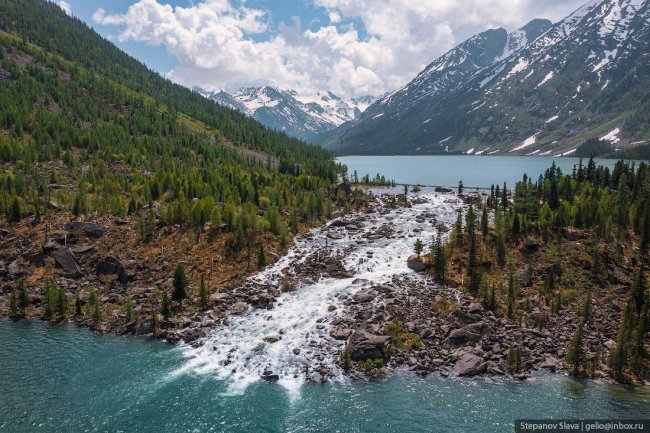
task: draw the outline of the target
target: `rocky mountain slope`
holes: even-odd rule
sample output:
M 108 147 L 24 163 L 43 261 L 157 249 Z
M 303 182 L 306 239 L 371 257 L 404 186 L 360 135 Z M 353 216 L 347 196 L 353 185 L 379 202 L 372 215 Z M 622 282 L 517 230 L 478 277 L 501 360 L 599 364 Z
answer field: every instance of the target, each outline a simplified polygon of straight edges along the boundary
M 502 29 L 486 31 L 464 42 L 431 64 L 409 84 L 376 102 L 354 123 L 328 135 L 325 145 L 342 153 L 442 153 L 446 152 L 528 154 L 570 154 L 589 138 L 604 138 L 613 148 L 641 144 L 650 137 L 650 130 L 643 120 L 650 112 L 650 52 L 648 48 L 650 21 L 649 3 L 642 0 L 592 0 L 558 23 L 550 25 L 548 21 L 534 20 L 518 31 L 508 34 Z
M 376 98 L 369 96 L 364 96 L 346 101 L 330 92 L 319 92 L 315 97 L 307 97 L 294 91 L 279 90 L 269 86 L 255 88 L 243 88 L 233 94 L 223 91 L 211 92 L 195 87 L 196 91 L 226 107 L 242 112 L 270 128 L 283 131 L 289 135 L 307 141 L 312 141 L 316 135 L 329 131 L 345 123 L 357 119 L 361 114 Z

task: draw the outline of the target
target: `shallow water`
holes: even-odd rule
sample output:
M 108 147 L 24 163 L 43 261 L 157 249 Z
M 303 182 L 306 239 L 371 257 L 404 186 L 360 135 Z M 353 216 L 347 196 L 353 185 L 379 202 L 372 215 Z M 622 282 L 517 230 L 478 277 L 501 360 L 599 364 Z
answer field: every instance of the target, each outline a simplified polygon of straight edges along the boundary
M 0 322 L 0 432 L 29 432 L 297 432 L 335 431 L 354 432 L 511 432 L 513 420 L 520 417 L 583 417 L 606 418 L 611 417 L 650 418 L 650 394 L 648 390 L 577 382 L 562 376 L 543 376 L 531 381 L 498 383 L 487 380 L 464 380 L 417 377 L 409 374 L 398 374 L 386 379 L 322 385 L 305 384 L 294 397 L 281 385 L 262 382 L 253 383 L 242 395 L 228 395 L 228 382 L 192 372 L 178 375 L 173 374 L 184 361 L 182 349 L 137 338 L 101 336 L 69 326 L 27 322 Z

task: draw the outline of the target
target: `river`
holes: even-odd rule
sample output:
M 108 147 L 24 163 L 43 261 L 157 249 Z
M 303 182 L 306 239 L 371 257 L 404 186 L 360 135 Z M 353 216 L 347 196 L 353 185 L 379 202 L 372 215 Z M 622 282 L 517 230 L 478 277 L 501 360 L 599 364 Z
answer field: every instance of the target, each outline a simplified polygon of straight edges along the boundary
M 330 337 L 329 330 L 345 313 L 346 299 L 372 282 L 395 282 L 396 277 L 422 278 L 408 270 L 405 259 L 411 254 L 416 235 L 428 242 L 436 232 L 435 224 L 419 224 L 416 219 L 431 215 L 439 222 L 451 224 L 461 203 L 451 195 L 441 195 L 427 188 L 412 196 L 416 204 L 410 208 L 397 208 L 388 212 L 359 215 L 350 226 L 331 225 L 317 228 L 298 240 L 288 254 L 249 282 L 276 285 L 311 256 L 326 248 L 354 274 L 353 278 L 307 278 L 295 290 L 283 294 L 271 310 L 250 309 L 242 315 L 230 317 L 228 326 L 213 330 L 202 347 L 172 346 L 142 338 L 102 336 L 66 325 L 52 325 L 28 321 L 18 322 L 0 321 L 0 432 L 275 432 L 343 431 L 348 432 L 510 432 L 516 418 L 573 418 L 650 417 L 650 391 L 646 388 L 634 388 L 576 381 L 564 376 L 539 374 L 523 382 L 511 380 L 441 378 L 437 374 L 422 378 L 403 370 L 381 379 L 350 381 L 335 365 L 343 343 Z M 322 386 L 306 382 L 322 368 L 331 372 L 330 380 Z M 274 384 L 259 379 L 268 371 L 279 376 Z M 383 230 L 392 233 L 389 237 L 372 236 Z

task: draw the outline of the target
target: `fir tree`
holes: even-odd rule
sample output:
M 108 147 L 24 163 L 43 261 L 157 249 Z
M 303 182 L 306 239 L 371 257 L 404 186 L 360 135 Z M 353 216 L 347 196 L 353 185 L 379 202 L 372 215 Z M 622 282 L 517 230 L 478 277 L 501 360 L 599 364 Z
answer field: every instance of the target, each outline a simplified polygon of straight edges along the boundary
M 165 320 L 169 319 L 171 312 L 170 301 L 169 296 L 168 296 L 166 291 L 164 291 L 162 297 L 161 309 L 161 313 L 163 317 Z
M 15 223 L 20 221 L 22 217 L 22 210 L 20 202 L 18 196 L 13 196 L 10 207 L 9 218 L 9 222 Z
M 584 337 L 583 338 L 584 326 L 584 321 L 581 321 L 578 327 L 574 336 L 571 341 L 568 353 L 566 359 L 567 363 L 573 366 L 572 372 L 575 377 L 580 373 L 581 368 L 584 366 L 585 362 Z
M 188 284 L 183 265 L 179 264 L 176 268 L 174 273 L 172 299 L 176 301 L 182 300 L 186 298 L 186 288 Z
M 158 311 L 157 313 L 156 309 L 152 303 L 150 307 L 151 313 L 151 331 L 154 336 L 156 336 L 158 332 L 159 326 Z
M 201 310 L 204 311 L 208 308 L 208 298 L 209 294 L 208 289 L 206 285 L 204 276 L 202 273 L 201 278 L 199 294 L 199 298 L 200 302 L 199 302 Z
M 515 285 L 514 274 L 511 270 L 509 277 L 508 289 L 507 312 L 507 317 L 510 318 L 514 317 L 516 292 Z
M 443 282 L 445 281 L 446 273 L 446 260 L 443 243 L 442 242 L 442 237 L 440 232 L 438 232 L 434 244 L 434 254 L 433 259 L 435 275 L 436 279 Z
M 519 348 L 514 346 L 510 346 L 507 352 L 506 357 L 506 367 L 511 374 L 519 372 L 522 366 L 522 359 L 521 352 Z
M 424 248 L 424 245 L 420 238 L 416 239 L 414 246 L 414 251 L 416 255 L 420 256 Z
M 78 291 L 75 295 L 75 315 L 76 317 L 80 317 L 82 314 L 82 308 L 81 301 L 79 296 L 79 292 Z
M 129 323 L 133 321 L 133 305 L 130 296 L 127 300 L 125 308 L 125 323 Z
M 484 241 L 487 240 L 488 233 L 489 229 L 489 222 L 488 215 L 487 206 L 483 206 L 482 214 L 481 219 L 481 225 L 482 233 Z
M 262 269 L 266 267 L 267 263 L 266 257 L 264 249 L 263 244 L 260 244 L 258 256 L 258 268 Z

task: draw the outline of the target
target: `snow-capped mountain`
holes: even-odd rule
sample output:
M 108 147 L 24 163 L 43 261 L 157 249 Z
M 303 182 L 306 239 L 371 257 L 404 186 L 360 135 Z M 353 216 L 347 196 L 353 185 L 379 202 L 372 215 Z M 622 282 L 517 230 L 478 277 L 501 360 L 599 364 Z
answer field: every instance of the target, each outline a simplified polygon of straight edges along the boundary
M 288 134 L 306 141 L 310 141 L 317 135 L 331 130 L 345 123 L 357 119 L 366 108 L 375 100 L 369 96 L 346 101 L 328 91 L 320 92 L 313 96 L 300 95 L 295 91 L 279 90 L 269 86 L 254 88 L 243 88 L 231 95 L 223 91 L 211 92 L 196 88 L 198 92 L 222 105 L 242 112 L 259 121 L 266 126 L 278 130 L 283 130 Z
M 439 153 L 447 150 L 468 153 L 557 154 L 570 153 L 589 138 L 614 136 L 611 142 L 618 146 L 650 138 L 646 120 L 650 111 L 650 3 L 646 0 L 591 0 L 565 19 L 553 25 L 545 20 L 534 20 L 519 30 L 509 34 L 503 29 L 489 30 L 469 39 L 435 61 L 406 86 L 377 101 L 353 123 L 330 133 L 328 145 L 343 153 Z

